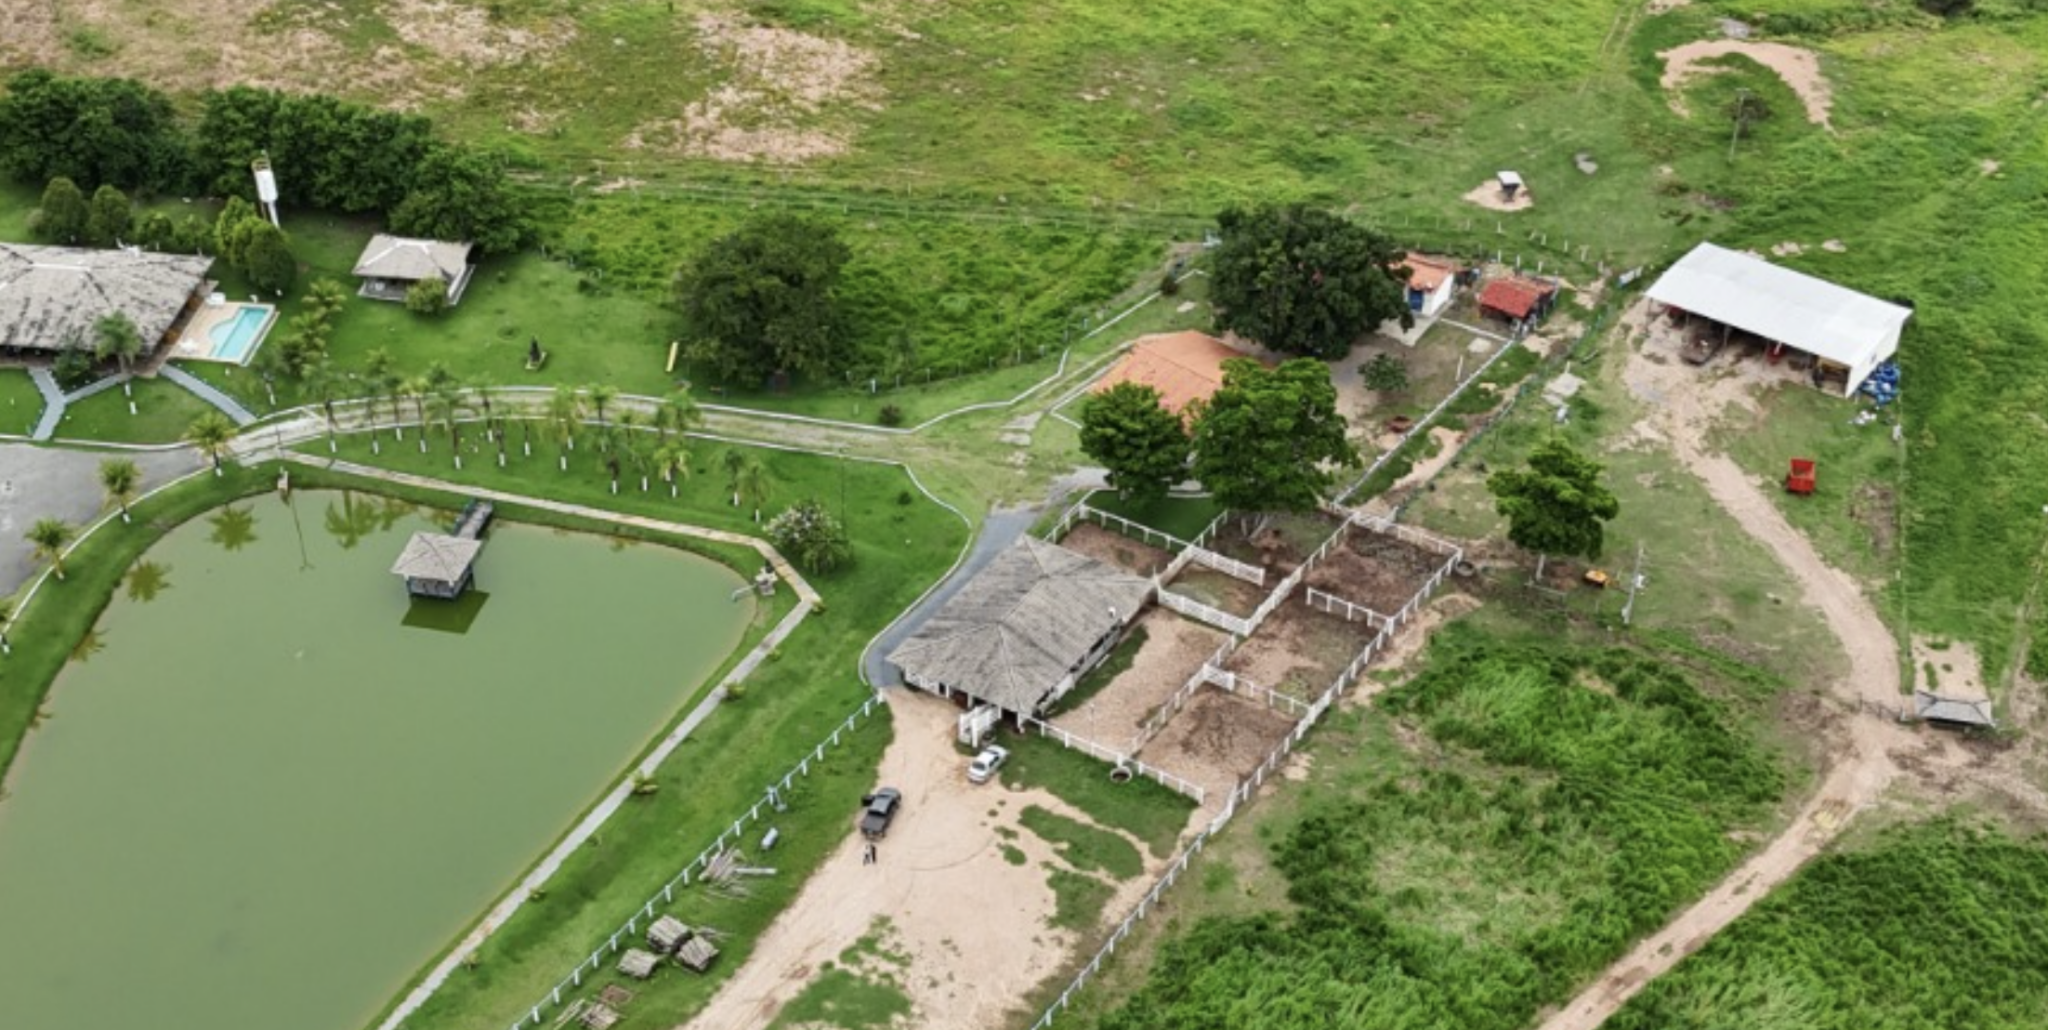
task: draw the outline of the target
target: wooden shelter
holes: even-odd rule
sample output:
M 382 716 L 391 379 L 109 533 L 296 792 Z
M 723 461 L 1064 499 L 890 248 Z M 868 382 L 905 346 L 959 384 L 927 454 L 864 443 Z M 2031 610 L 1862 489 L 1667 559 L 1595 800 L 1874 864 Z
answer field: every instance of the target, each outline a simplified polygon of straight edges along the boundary
M 1991 713 L 1991 702 L 1987 699 L 1973 700 L 1949 698 L 1917 689 L 1914 693 L 1915 713 L 1921 720 L 1949 728 L 1972 728 L 1995 729 L 1997 724 Z
M 642 980 L 649 979 L 657 969 L 661 956 L 649 951 L 636 948 L 631 948 L 624 951 L 616 967 L 621 974 Z
M 580 1018 L 582 1025 L 590 1030 L 607 1030 L 618 1023 L 622 1017 L 617 1011 L 603 1004 L 593 1004 L 583 1012 Z
M 694 935 L 682 943 L 674 956 L 678 963 L 699 973 L 706 972 L 719 953 L 717 948 L 701 935 Z
M 352 272 L 363 281 L 358 295 L 371 299 L 403 302 L 410 287 L 423 280 L 435 277 L 445 283 L 449 306 L 457 304 L 470 281 L 475 267 L 470 260 L 474 248 L 472 243 L 409 238 L 378 234 L 368 242 Z
M 1553 282 L 1527 278 L 1517 275 L 1493 280 L 1485 285 L 1479 294 L 1478 303 L 1482 314 L 1495 315 L 1512 322 L 1519 322 L 1546 314 L 1555 299 L 1558 286 Z
M 473 584 L 474 564 L 483 547 L 480 540 L 422 531 L 415 533 L 391 568 L 392 573 L 404 578 L 407 590 L 412 596 L 451 599 L 460 595 Z
M 665 915 L 655 921 L 647 930 L 647 940 L 649 947 L 662 954 L 673 954 L 680 945 L 692 936 L 692 930 L 685 924 L 673 916 Z

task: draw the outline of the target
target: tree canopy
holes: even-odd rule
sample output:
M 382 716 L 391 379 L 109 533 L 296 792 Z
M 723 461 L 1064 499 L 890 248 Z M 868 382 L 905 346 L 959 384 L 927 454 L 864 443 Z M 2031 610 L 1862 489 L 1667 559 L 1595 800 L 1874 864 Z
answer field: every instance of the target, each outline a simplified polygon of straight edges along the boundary
M 394 232 L 433 239 L 474 242 L 484 254 L 509 254 L 524 244 L 532 232 L 521 205 L 512 195 L 506 183 L 502 161 L 482 153 L 445 146 L 432 147 L 411 178 L 411 190 L 390 212 L 389 221 Z
M 1496 511 L 1510 520 L 1509 537 L 1517 546 L 1541 555 L 1576 555 L 1591 559 L 1602 553 L 1605 522 L 1619 515 L 1618 499 L 1601 482 L 1604 465 L 1580 454 L 1562 439 L 1553 438 L 1538 445 L 1530 454 L 1526 468 L 1497 471 L 1487 481 L 1488 490 L 1496 497 Z
M 31 231 L 40 239 L 53 243 L 67 245 L 74 244 L 85 238 L 90 212 L 86 198 L 75 182 L 66 177 L 58 176 L 51 179 L 46 186 L 39 206 L 32 216 L 30 222 Z
M 183 183 L 189 174 L 189 147 L 167 96 L 128 78 L 64 78 L 38 68 L 11 75 L 0 98 L 0 174 L 32 182 L 63 176 L 88 188 L 109 184 L 128 189 L 166 189 Z
M 1122 382 L 1088 398 L 1083 407 L 1080 444 L 1085 454 L 1108 470 L 1109 484 L 1123 496 L 1143 500 L 1159 497 L 1187 475 L 1187 462 L 1191 445 L 1180 416 L 1163 408 L 1156 388 L 1135 382 Z
M 1245 358 L 1224 361 L 1224 385 L 1201 407 L 1194 425 L 1194 474 L 1222 505 L 1235 510 L 1267 512 L 1314 510 L 1334 478 L 1327 465 L 1357 462 L 1358 454 L 1346 437 L 1346 422 L 1336 409 L 1336 392 L 1325 364 L 1301 357 L 1269 369 Z
M 1404 284 L 1391 273 L 1404 256 L 1388 239 L 1323 210 L 1297 204 L 1244 210 L 1232 207 L 1219 214 L 1222 243 L 1215 252 L 1211 278 L 1212 299 L 1218 310 L 1217 324 L 1280 351 L 1329 359 L 1342 358 L 1359 335 L 1394 317 L 1405 327 L 1412 324 Z
M 84 235 L 94 246 L 109 247 L 125 241 L 131 228 L 132 210 L 129 198 L 113 185 L 101 184 L 90 199 Z
M 787 508 L 768 523 L 766 531 L 771 542 L 791 561 L 807 572 L 828 573 L 850 560 L 852 555 L 850 539 L 843 524 L 816 500 L 804 500 Z
M 849 352 L 848 336 L 836 289 L 850 251 L 831 226 L 786 214 L 770 214 L 710 243 L 679 275 L 679 294 L 695 354 L 709 361 L 724 377 L 760 380 L 780 374 L 825 375 L 842 368 Z

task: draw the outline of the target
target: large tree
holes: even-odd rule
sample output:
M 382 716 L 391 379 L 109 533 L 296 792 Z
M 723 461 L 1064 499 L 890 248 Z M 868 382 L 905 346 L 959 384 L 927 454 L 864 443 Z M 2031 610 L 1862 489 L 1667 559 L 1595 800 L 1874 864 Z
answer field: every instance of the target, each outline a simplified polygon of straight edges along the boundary
M 762 380 L 777 374 L 824 375 L 841 368 L 848 352 L 846 331 L 836 288 L 850 251 L 831 227 L 790 215 L 770 214 L 710 243 L 679 275 L 680 298 L 695 352 L 704 354 L 724 377 Z
M 1398 318 L 1404 327 L 1412 324 L 1403 283 L 1393 275 L 1403 256 L 1390 240 L 1324 210 L 1301 205 L 1225 209 L 1219 216 L 1222 241 L 1213 259 L 1211 298 L 1218 310 L 1217 324 L 1279 351 L 1328 359 L 1343 358 L 1357 337 L 1389 319 Z
M 394 232 L 436 239 L 471 241 L 487 256 L 516 252 L 531 236 L 522 201 L 512 195 L 505 178 L 503 162 L 496 157 L 450 146 L 434 146 L 413 174 L 410 191 L 389 215 Z
M 66 245 L 78 243 L 85 238 L 90 211 L 86 198 L 75 182 L 68 178 L 60 176 L 51 179 L 47 184 L 38 207 L 30 218 L 30 228 L 36 237 L 47 242 Z
M 1336 409 L 1336 392 L 1325 364 L 1300 357 L 1270 369 L 1246 358 L 1224 361 L 1225 384 L 1200 408 L 1194 426 L 1194 474 L 1225 507 L 1246 512 L 1313 511 L 1334 478 L 1329 465 L 1357 462 L 1357 453 L 1346 437 L 1346 422 Z
M 278 295 L 291 288 L 296 279 L 298 265 L 285 234 L 275 226 L 260 220 L 251 224 L 241 266 L 251 284 L 259 290 Z
M 1107 469 L 1109 484 L 1123 497 L 1143 500 L 1157 498 L 1186 476 L 1190 444 L 1180 416 L 1163 408 L 1158 391 L 1149 385 L 1124 381 L 1090 397 L 1083 406 L 1080 444 L 1084 453 Z
M 171 189 L 185 182 L 189 167 L 189 145 L 166 95 L 127 78 L 64 78 L 42 70 L 28 70 L 11 76 L 0 94 L 0 175 L 33 182 L 62 175 L 89 188 L 108 183 L 127 189 Z
M 1581 454 L 1561 439 L 1552 438 L 1534 448 L 1525 468 L 1497 471 L 1487 481 L 1488 490 L 1496 497 L 1497 512 L 1509 519 L 1509 539 L 1517 545 L 1539 555 L 1539 576 L 1542 559 L 1552 555 L 1576 555 L 1591 559 L 1598 556 L 1604 545 L 1604 523 L 1616 517 L 1620 508 L 1615 495 L 1601 483 L 1604 465 Z
M 131 202 L 123 192 L 111 185 L 103 184 L 92 195 L 85 227 L 85 237 L 93 246 L 110 247 L 127 240 L 133 219 Z
M 848 562 L 852 555 L 850 539 L 843 524 L 816 500 L 804 500 L 788 508 L 771 520 L 766 528 L 768 538 L 783 555 L 805 571 L 825 574 Z

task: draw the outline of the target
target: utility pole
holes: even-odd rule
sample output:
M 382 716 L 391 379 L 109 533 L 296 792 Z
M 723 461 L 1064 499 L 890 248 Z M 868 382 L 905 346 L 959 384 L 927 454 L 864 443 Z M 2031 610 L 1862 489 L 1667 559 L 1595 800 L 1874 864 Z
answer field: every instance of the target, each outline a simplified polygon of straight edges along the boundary
M 1745 127 L 1747 111 L 1747 105 L 1750 94 L 1746 88 L 1739 88 L 1737 99 L 1728 160 L 1731 164 L 1735 158 L 1737 144 Z
M 1639 590 L 1644 582 L 1641 571 L 1644 547 L 1639 541 L 1634 567 L 1631 573 L 1628 586 L 1628 599 L 1621 611 L 1622 620 L 1625 626 L 1631 625 L 1632 610 Z

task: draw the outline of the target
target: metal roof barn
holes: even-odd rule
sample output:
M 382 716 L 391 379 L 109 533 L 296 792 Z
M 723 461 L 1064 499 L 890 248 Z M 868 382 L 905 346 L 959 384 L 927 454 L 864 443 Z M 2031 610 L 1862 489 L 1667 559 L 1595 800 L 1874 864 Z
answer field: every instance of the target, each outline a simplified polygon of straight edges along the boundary
M 1879 365 L 1896 353 L 1904 322 L 1913 315 L 1911 310 L 1740 252 L 1704 242 L 1676 263 L 1652 285 L 1647 295 L 1653 300 L 1796 349 L 1848 370 L 1844 395 L 1850 397 Z

